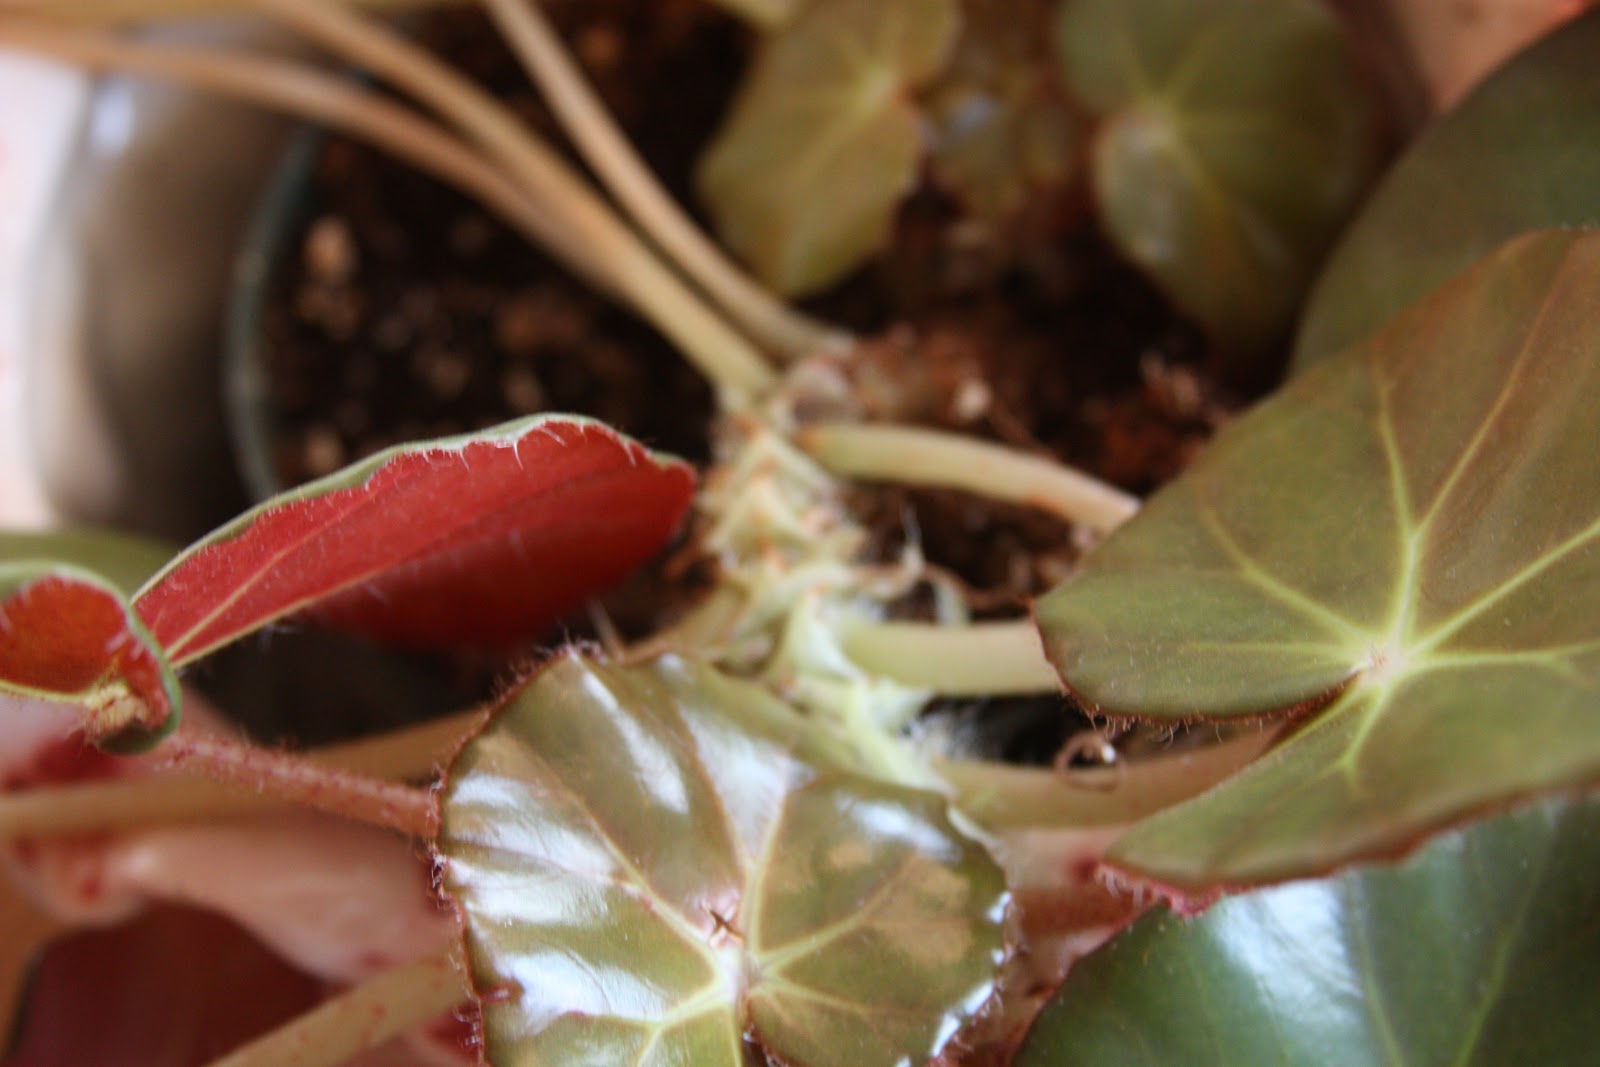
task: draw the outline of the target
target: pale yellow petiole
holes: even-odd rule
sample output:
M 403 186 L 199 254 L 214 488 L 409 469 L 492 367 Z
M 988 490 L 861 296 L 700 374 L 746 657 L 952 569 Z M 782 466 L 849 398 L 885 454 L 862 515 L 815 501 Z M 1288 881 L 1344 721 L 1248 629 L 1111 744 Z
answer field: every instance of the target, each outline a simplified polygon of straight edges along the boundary
M 950 626 L 911 622 L 878 622 L 851 620 L 843 624 L 842 649 L 858 667 L 909 688 L 922 689 L 948 696 L 1004 695 L 1057 692 L 1062 688 L 1058 674 L 1046 659 L 1037 627 L 1029 620 Z
M 1099 533 L 1110 532 L 1138 511 L 1138 499 L 1083 473 L 1043 457 L 963 435 L 912 427 L 843 422 L 814 424 L 797 432 L 797 443 L 823 466 L 836 475 L 875 481 L 962 490 L 992 499 L 1038 508 Z
M 252 0 L 257 9 L 280 20 L 319 45 L 409 93 L 493 157 L 528 196 L 562 220 L 609 268 L 618 290 L 708 378 L 734 407 L 763 393 L 776 383 L 776 375 L 759 350 L 683 282 L 610 208 L 571 167 L 537 137 L 513 112 L 458 72 L 373 19 L 319 0 Z
M 59 836 L 138 829 L 158 825 L 227 819 L 285 806 L 285 801 L 248 789 L 215 781 L 177 768 L 163 774 L 36 788 L 0 796 L 0 843 L 26 836 Z M 328 768 L 390 781 L 426 781 L 432 779 L 464 740 L 482 724 L 484 712 L 474 712 L 310 752 L 306 758 Z M 165 758 L 160 751 L 142 758 L 160 764 Z
M 211 1063 L 209 1067 L 334 1067 L 365 1051 L 378 1046 L 467 1002 L 472 995 L 456 965 L 448 954 L 389 970 L 328 1000 L 277 1029 L 226 1056 Z
M 811 320 L 780 300 L 740 269 L 713 243 L 661 186 L 599 99 L 542 12 L 538 0 L 485 0 L 487 9 L 536 82 L 565 129 L 600 180 L 658 247 L 759 343 L 782 358 L 795 359 L 820 351 L 841 351 L 848 348 L 852 339 L 842 330 Z

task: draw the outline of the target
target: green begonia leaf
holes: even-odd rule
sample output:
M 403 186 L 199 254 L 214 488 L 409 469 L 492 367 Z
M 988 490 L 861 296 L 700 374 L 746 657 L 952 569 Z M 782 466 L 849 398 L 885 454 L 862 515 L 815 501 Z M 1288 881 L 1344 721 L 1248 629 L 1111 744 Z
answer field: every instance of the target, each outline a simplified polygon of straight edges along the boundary
M 1181 308 L 1205 325 L 1226 349 L 1250 358 L 1284 338 L 1319 260 L 1367 182 L 1374 165 L 1374 123 L 1343 32 L 1325 5 L 1311 0 L 1074 0 L 1060 5 L 1056 36 L 1064 74 L 1070 87 L 1102 121 L 1093 150 L 1092 179 L 1107 229 L 1124 254 L 1152 275 Z
M 483 995 L 486 1050 L 497 1067 L 550 1063 L 744 1065 L 749 1042 L 780 1063 L 848 1067 L 927 1062 L 991 998 L 1005 948 L 1001 922 L 1008 899 L 1001 872 L 982 847 L 952 824 L 942 796 L 868 778 L 763 689 L 673 657 L 638 666 L 606 666 L 570 653 L 540 672 L 458 756 L 444 794 L 440 840 L 445 887 L 462 905 L 473 976 Z
M 1043 0 L 963 0 L 963 31 L 947 68 L 927 95 L 933 135 L 930 162 L 935 177 L 955 194 L 969 211 L 981 217 L 1001 218 L 1020 209 L 1036 188 L 1062 179 L 1079 159 L 1087 137 L 1084 121 L 1050 91 L 1049 5 Z
M 181 694 L 173 667 L 121 591 L 96 574 L 68 564 L 45 560 L 0 562 L 0 693 L 80 705 L 84 709 L 83 728 L 88 738 L 105 749 L 134 753 L 150 748 L 177 725 Z
M 1333 701 L 1265 757 L 1214 789 L 1140 823 L 1110 851 L 1111 862 L 1185 890 L 1319 874 L 1337 863 L 1408 847 L 1428 832 L 1523 795 L 1600 780 L 1600 419 L 1600 233 L 1551 232 L 1519 239 L 1420 303 L 1360 346 L 1311 370 L 1222 433 L 1202 457 L 1093 554 L 1082 574 L 1039 602 L 1048 653 L 1073 691 L 1108 713 L 1168 719 L 1250 716 Z
M 700 163 L 699 185 L 719 233 L 770 285 L 791 296 L 825 287 L 862 262 L 887 239 L 897 204 L 913 188 L 922 151 L 918 110 L 907 94 L 936 74 L 949 55 L 960 21 L 955 0 L 817 0 L 767 41 L 727 120 Z
M 1595 61 L 1600 52 L 1600 10 L 1580 16 L 1500 69 L 1419 139 L 1386 176 L 1338 244 L 1310 295 L 1295 347 L 1294 364 L 1303 368 L 1361 339 L 1397 312 L 1515 235 L 1541 227 L 1600 223 L 1600 78 L 1595 78 Z
M 1549 802 L 1443 836 L 1397 867 L 1353 870 L 1328 879 L 1288 884 L 1223 900 L 1193 921 L 1155 911 L 1076 967 L 1031 1032 L 1015 1067 L 1063 1067 L 1081 1064 L 1287 1067 L 1380 1064 L 1402 1067 L 1590 1063 L 1595 1059 L 1592 1019 L 1600 992 L 1600 802 Z

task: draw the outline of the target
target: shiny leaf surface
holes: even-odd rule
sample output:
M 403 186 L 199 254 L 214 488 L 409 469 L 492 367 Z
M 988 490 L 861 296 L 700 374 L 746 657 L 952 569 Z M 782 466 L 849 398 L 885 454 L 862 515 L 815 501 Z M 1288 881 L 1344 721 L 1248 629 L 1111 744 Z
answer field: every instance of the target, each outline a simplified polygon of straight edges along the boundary
M 1073 691 L 1110 713 L 1176 719 L 1259 715 L 1335 699 L 1283 744 L 1217 788 L 1143 822 L 1111 850 L 1111 861 L 1181 889 L 1277 880 L 1325 871 L 1337 863 L 1403 848 L 1444 825 L 1526 794 L 1600 780 L 1600 614 L 1594 597 L 1600 572 L 1600 423 L 1593 417 L 1600 395 L 1600 235 L 1553 231 L 1517 241 L 1412 309 L 1365 343 L 1305 374 L 1225 431 L 1195 465 L 1098 550 L 1080 576 L 1042 599 L 1038 611 L 1049 653 Z
M 937 72 L 948 57 L 960 20 L 955 0 L 816 0 L 766 43 L 729 116 L 700 163 L 699 186 L 721 236 L 768 283 L 787 295 L 805 294 L 835 281 L 886 242 L 897 202 L 914 186 L 921 149 L 918 111 L 907 95 Z
M 175 663 L 186 663 L 275 620 L 311 608 L 323 621 L 401 645 L 506 645 L 531 636 L 659 551 L 676 529 L 690 502 L 694 478 L 687 465 L 662 459 L 597 422 L 576 417 L 541 415 L 469 435 L 395 448 L 262 504 L 191 547 L 151 581 L 134 603 Z
M 748 1040 L 782 1063 L 850 1067 L 926 1062 L 990 997 L 1004 949 L 1001 921 L 1007 898 L 1001 873 L 982 847 L 951 824 L 943 797 L 871 779 L 852 770 L 850 759 L 760 688 L 673 657 L 633 667 L 604 666 L 570 653 L 538 674 L 457 758 L 444 794 L 440 840 L 445 887 L 463 906 L 474 978 L 483 995 L 486 1050 L 497 1067 L 542 1063 L 671 1064 L 742 1067 Z
M 0 693 L 81 705 L 85 711 L 83 727 L 88 737 L 100 746 L 121 751 L 143 751 L 176 726 L 181 700 L 174 670 L 123 595 L 97 575 L 63 563 L 21 561 L 0 563 Z
M 1329 879 L 1294 883 L 1223 900 L 1195 920 L 1154 911 L 1074 969 L 1029 1036 L 1016 1067 L 1054 1067 L 1079 1064 L 1321 1067 L 1326 1064 L 1440 1065 L 1575 1064 L 1593 1060 L 1592 1013 L 1600 989 L 1600 801 L 1550 802 L 1453 832 L 1397 866 L 1353 870 Z
M 1202 322 L 1227 349 L 1249 356 L 1282 339 L 1324 250 L 1365 185 L 1373 165 L 1374 126 L 1343 33 L 1326 6 L 1311 0 L 1075 0 L 1060 5 L 1056 36 L 1063 72 L 1071 89 L 1102 121 L 1093 150 L 1093 182 L 1107 229 L 1124 254 L 1154 277 L 1180 307 Z
M 1310 296 L 1295 347 L 1294 364 L 1301 369 L 1363 338 L 1401 309 L 1518 234 L 1541 227 L 1600 223 L 1600 137 L 1596 136 L 1595 116 L 1600 113 L 1600 79 L 1595 78 L 1595 56 L 1600 53 L 1600 12 L 1585 14 L 1511 61 L 1423 135 L 1391 169 L 1338 244 Z

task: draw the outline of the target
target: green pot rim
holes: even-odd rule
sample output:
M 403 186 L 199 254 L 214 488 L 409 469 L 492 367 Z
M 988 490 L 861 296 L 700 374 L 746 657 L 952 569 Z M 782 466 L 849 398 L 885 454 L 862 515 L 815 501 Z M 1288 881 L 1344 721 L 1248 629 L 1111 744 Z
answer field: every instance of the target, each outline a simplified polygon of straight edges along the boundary
M 319 127 L 302 126 L 293 133 L 250 219 L 234 263 L 228 303 L 224 317 L 221 362 L 222 401 L 235 464 L 250 494 L 257 500 L 266 499 L 286 489 L 274 462 L 273 443 L 278 425 L 266 360 L 265 317 L 273 284 L 290 261 L 301 227 L 311 208 L 312 176 L 316 156 L 326 137 Z

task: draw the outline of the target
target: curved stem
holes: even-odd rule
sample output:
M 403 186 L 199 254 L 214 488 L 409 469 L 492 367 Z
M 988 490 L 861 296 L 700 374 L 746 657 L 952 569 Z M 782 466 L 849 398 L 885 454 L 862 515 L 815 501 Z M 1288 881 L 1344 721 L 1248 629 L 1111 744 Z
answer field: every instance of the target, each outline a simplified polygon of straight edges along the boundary
M 213 1063 L 209 1067 L 333 1067 L 462 1005 L 472 996 L 450 955 L 443 955 L 381 973 Z
M 1031 620 L 1015 622 L 983 623 L 966 626 L 942 626 L 924 623 L 855 621 L 848 623 L 841 640 L 845 652 L 857 666 L 906 686 L 952 696 L 1008 695 L 1059 692 L 1062 684 L 1053 666 L 1045 658 L 1039 632 Z
M 618 287 L 608 265 L 556 215 L 541 209 L 477 150 L 429 120 L 347 80 L 323 74 L 301 64 L 220 49 L 154 45 L 98 34 L 0 20 L 0 42 L 57 58 L 90 69 L 156 77 L 280 110 L 366 141 L 472 197 L 598 289 L 614 293 Z
M 317 0 L 250 0 L 256 8 L 280 20 L 331 51 L 400 87 L 440 114 L 501 163 L 529 195 L 561 218 L 596 254 L 610 264 L 620 291 L 734 402 L 772 387 L 777 378 L 758 350 L 735 331 L 656 256 L 569 167 L 502 104 L 424 50 L 416 47 L 377 21 Z
M 819 351 L 847 350 L 852 338 L 843 331 L 809 319 L 783 303 L 728 259 L 665 191 L 616 124 L 542 12 L 538 0 L 485 0 L 487 8 L 532 78 L 540 85 L 551 107 L 578 148 L 603 183 L 661 250 L 764 347 L 790 360 Z
M 797 443 L 835 475 L 963 490 L 994 499 L 1039 508 L 1066 520 L 1105 534 L 1137 512 L 1139 500 L 1083 473 L 1050 460 L 961 435 L 919 428 L 839 422 L 815 424 L 798 431 Z
M 399 781 L 431 779 L 439 774 L 467 738 L 482 729 L 489 713 L 481 709 L 456 714 L 417 725 L 311 750 L 307 755 L 313 760 L 347 772 Z
M 0 844 L 23 837 L 58 836 L 119 831 L 180 822 L 208 821 L 233 817 L 282 806 L 281 802 L 263 795 L 231 788 L 210 780 L 180 775 L 116 779 L 67 785 L 39 787 L 0 796 Z
M 73 0 L 69 4 L 58 0 L 0 0 L 0 13 L 24 15 L 59 23 L 83 25 L 123 25 L 169 19 L 213 15 L 237 14 L 245 5 L 241 0 Z M 440 0 L 338 0 L 344 3 L 376 10 L 399 10 L 424 6 Z
M 437 799 L 432 790 L 411 787 L 334 769 L 300 756 L 294 756 L 223 738 L 180 733 L 158 749 L 176 766 L 185 766 L 227 783 L 258 790 L 274 798 L 397 831 L 418 838 L 429 839 L 437 834 L 439 816 Z
M 1126 824 L 1199 794 L 1252 762 L 1274 743 L 1279 730 L 1264 727 L 1212 745 L 1107 767 L 1072 771 L 1062 771 L 965 760 L 937 761 L 935 771 L 952 789 L 955 807 L 988 829 L 996 832 L 1030 828 L 1093 828 Z
M 226 819 L 284 806 L 283 799 L 187 773 L 180 768 L 173 773 L 40 787 L 0 796 L 0 843 L 28 836 L 57 836 L 133 829 L 165 824 Z M 391 781 L 419 781 L 433 778 L 458 746 L 484 721 L 484 712 L 474 712 L 309 752 L 306 758 L 328 768 Z M 160 765 L 162 749 L 142 759 Z

